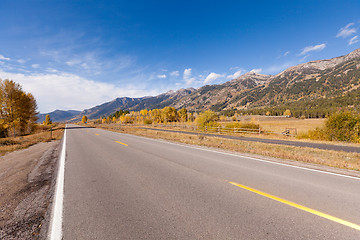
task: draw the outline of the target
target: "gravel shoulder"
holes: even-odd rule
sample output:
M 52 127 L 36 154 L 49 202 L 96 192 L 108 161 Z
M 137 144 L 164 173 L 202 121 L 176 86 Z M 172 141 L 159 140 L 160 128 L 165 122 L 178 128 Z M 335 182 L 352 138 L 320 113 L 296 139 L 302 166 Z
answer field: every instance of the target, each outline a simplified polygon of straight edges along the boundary
M 51 202 L 56 176 L 56 165 L 61 146 L 61 140 L 49 142 L 43 142 L 32 146 L 27 149 L 12 152 L 0 157 L 0 239 L 46 239 L 48 224 L 47 220 L 49 219 Z

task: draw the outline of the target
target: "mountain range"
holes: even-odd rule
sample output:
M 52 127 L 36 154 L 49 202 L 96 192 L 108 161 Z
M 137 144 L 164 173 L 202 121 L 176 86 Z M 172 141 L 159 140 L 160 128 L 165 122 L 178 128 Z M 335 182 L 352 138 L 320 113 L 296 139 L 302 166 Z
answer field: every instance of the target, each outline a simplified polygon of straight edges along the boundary
M 52 112 L 51 113 L 39 114 L 38 117 L 38 122 L 42 123 L 45 119 L 45 115 L 49 114 L 52 121 L 55 122 L 62 122 L 67 121 L 80 114 L 81 112 L 82 111 L 70 110 L 66 111 L 62 110 L 56 110 Z
M 221 84 L 207 85 L 197 89 L 191 88 L 174 91 L 170 91 L 157 96 L 136 98 L 121 97 L 78 113 L 67 111 L 68 117 L 56 118 L 51 117 L 55 114 L 59 115 L 59 110 L 50 113 L 50 117 L 55 121 L 63 121 L 68 120 L 79 121 L 84 114 L 90 119 L 95 119 L 100 117 L 109 115 L 120 109 L 124 110 L 135 111 L 146 109 L 162 108 L 166 106 L 172 106 L 178 109 L 182 108 L 186 108 L 191 111 L 200 111 L 208 109 L 219 111 L 234 109 L 243 110 L 279 106 L 285 104 L 293 104 L 306 101 L 310 103 L 340 98 L 351 96 L 349 101 L 343 101 L 342 105 L 352 105 L 360 103 L 360 48 L 347 55 L 330 59 L 313 61 L 291 67 L 275 75 L 265 75 L 252 72 L 247 73 L 237 78 Z

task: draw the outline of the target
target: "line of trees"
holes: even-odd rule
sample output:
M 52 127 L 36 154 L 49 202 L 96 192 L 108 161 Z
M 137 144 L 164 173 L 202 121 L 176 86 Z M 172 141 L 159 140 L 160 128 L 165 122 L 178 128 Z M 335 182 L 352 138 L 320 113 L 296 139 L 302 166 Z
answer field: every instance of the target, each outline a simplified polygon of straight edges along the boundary
M 179 110 L 179 111 L 173 107 L 165 107 L 162 109 L 158 109 L 135 111 L 130 112 L 121 110 L 107 117 L 103 116 L 103 117 L 95 121 L 95 123 L 141 123 L 148 124 L 157 123 L 180 122 L 194 121 L 194 116 L 192 113 L 188 113 L 187 109 L 184 108 Z
M 34 97 L 31 93 L 27 93 L 23 91 L 21 85 L 11 80 L 0 80 L 0 100 L 1 104 L 0 109 L 0 137 L 14 136 L 26 134 L 30 133 L 34 130 L 38 112 L 36 111 L 37 107 L 37 103 Z

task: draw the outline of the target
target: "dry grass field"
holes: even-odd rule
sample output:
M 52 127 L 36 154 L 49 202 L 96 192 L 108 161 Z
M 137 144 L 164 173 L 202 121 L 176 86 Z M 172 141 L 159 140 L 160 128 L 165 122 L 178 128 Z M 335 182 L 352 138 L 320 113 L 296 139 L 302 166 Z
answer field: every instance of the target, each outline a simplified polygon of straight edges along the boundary
M 50 130 L 45 130 L 39 129 L 34 133 L 29 135 L 16 137 L 12 137 L 4 138 L 0 139 L 0 155 L 4 155 L 7 152 L 9 152 L 21 149 L 28 148 L 28 147 L 40 142 L 48 142 L 52 140 L 58 140 L 62 138 L 64 125 L 60 125 L 55 127 L 51 134 Z
M 241 116 L 236 119 L 242 123 L 248 123 L 252 122 L 260 125 L 261 130 L 266 131 L 264 132 L 271 133 L 280 134 L 287 129 L 291 128 L 292 130 L 296 129 L 296 134 L 302 134 L 306 133 L 310 130 L 313 130 L 324 125 L 326 119 L 316 118 L 318 119 L 308 119 L 288 118 L 281 116 L 275 117 L 277 116 L 269 116 L 253 115 L 251 116 Z M 190 127 L 196 127 L 196 123 L 167 123 L 167 128 L 186 125 Z M 218 121 L 224 127 L 229 123 L 233 121 Z M 149 125 L 150 127 L 153 125 Z
M 288 118 L 281 116 L 277 117 L 267 116 L 262 116 L 257 115 L 253 116 L 242 116 L 237 119 L 241 122 L 253 122 L 259 124 L 261 129 L 267 132 L 280 133 L 284 131 L 289 128 L 295 128 L 298 134 L 306 133 L 310 130 L 313 130 L 324 125 L 326 119 L 306 119 Z

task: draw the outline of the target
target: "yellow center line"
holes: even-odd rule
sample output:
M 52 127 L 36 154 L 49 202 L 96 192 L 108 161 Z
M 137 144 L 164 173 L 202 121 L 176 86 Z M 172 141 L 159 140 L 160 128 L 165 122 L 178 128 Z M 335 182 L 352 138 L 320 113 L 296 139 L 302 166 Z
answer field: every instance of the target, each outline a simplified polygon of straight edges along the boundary
M 125 146 L 127 146 L 129 145 L 121 142 L 117 141 L 116 142 Z
M 99 134 L 94 134 L 97 135 L 101 135 Z
M 244 189 L 266 197 L 274 200 L 288 205 L 299 209 L 313 214 L 327 219 L 341 224 L 352 228 L 360 231 L 360 225 L 355 224 L 345 220 L 332 216 L 304 206 L 297 204 L 281 198 L 274 196 L 246 186 L 233 182 L 228 182 L 231 184 Z

